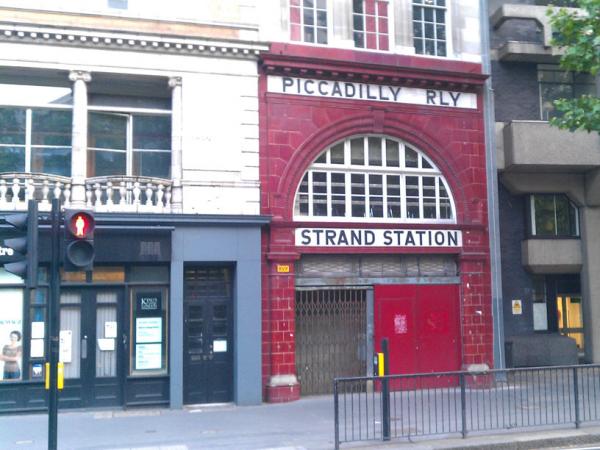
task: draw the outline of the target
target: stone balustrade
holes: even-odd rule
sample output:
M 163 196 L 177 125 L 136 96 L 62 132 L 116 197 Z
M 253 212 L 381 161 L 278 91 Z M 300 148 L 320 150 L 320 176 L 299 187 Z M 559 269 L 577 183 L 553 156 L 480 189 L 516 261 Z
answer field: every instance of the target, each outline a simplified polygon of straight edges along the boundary
M 115 176 L 117 177 L 103 177 L 87 178 L 86 183 L 86 206 L 98 212 L 117 212 L 160 213 L 171 212 L 171 181 L 146 177 Z
M 26 210 L 28 200 L 33 199 L 37 200 L 39 204 L 38 207 L 40 211 L 49 211 L 51 208 L 51 201 L 56 198 L 60 199 L 64 206 L 69 207 L 71 196 L 71 179 L 66 177 L 45 174 L 27 173 L 2 173 L 0 176 L 0 211 L 5 210 Z
M 116 176 L 88 178 L 85 183 L 86 207 L 99 212 L 171 213 L 171 192 L 172 182 L 168 180 L 143 177 Z M 56 198 L 60 199 L 64 207 L 69 207 L 71 200 L 71 178 L 46 174 L 26 173 L 1 173 L 0 178 L 0 211 L 26 210 L 28 200 L 33 199 L 38 201 L 40 211 L 50 211 L 52 199 Z

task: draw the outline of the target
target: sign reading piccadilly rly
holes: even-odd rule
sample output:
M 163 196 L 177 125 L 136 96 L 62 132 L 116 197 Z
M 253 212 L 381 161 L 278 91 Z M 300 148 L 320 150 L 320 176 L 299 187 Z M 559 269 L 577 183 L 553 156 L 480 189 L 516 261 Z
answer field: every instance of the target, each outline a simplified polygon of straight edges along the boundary
M 426 230 L 420 229 L 416 230 L 396 229 L 350 229 L 328 228 L 296 228 L 295 233 L 295 245 L 311 247 L 393 247 L 397 248 L 432 247 L 442 247 L 455 248 L 462 247 L 462 232 L 458 230 Z
M 268 76 L 268 92 L 283 94 L 319 97 L 326 97 L 335 99 L 362 100 L 423 105 L 473 109 L 477 109 L 477 96 L 473 93 L 457 92 L 433 89 L 423 89 L 397 86 L 338 81 L 291 77 Z

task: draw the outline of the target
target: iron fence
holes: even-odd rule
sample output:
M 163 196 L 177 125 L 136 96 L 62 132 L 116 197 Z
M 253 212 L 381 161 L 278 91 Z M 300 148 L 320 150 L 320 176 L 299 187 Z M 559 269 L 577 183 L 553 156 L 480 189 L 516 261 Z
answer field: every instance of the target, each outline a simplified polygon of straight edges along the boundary
M 334 379 L 335 448 L 339 449 L 341 443 L 357 441 L 386 440 L 424 436 L 457 434 L 466 437 L 468 433 L 506 429 L 574 424 L 578 428 L 582 422 L 600 421 L 600 365 L 580 365 L 574 366 L 493 370 L 482 372 L 452 372 L 406 375 L 391 375 L 380 377 L 356 377 L 338 378 Z

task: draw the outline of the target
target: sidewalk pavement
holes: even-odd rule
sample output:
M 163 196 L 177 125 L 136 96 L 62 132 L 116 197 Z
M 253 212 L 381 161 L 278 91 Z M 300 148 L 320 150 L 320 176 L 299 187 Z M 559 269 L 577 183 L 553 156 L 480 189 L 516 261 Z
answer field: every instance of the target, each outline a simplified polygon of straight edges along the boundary
M 333 449 L 334 443 L 333 399 L 330 395 L 303 399 L 290 403 L 240 407 L 232 405 L 200 406 L 181 410 L 151 409 L 72 411 L 60 412 L 58 424 L 58 447 L 62 450 L 191 450 L 200 449 L 235 450 L 307 450 Z M 502 431 L 484 435 L 473 435 L 464 440 L 457 435 L 421 438 L 410 441 L 403 439 L 385 443 L 378 441 L 342 444 L 340 449 L 425 450 L 459 449 L 480 450 L 566 448 L 571 445 L 588 445 L 600 442 L 600 426 L 576 428 L 567 426 L 561 429 Z M 24 415 L 0 415 L 0 450 L 36 450 L 47 449 L 47 414 L 28 414 Z

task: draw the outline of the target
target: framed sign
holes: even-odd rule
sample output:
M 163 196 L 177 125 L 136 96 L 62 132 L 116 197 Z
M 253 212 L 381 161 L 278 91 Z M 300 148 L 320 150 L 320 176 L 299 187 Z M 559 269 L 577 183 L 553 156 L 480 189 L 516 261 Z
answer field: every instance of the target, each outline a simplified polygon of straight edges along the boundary
M 136 323 L 135 338 L 136 343 L 162 342 L 162 317 L 150 318 L 146 318 L 142 317 L 136 319 Z
M 155 291 L 140 291 L 136 293 L 136 310 L 137 316 L 158 316 L 162 315 L 162 293 L 159 289 Z
M 168 302 L 167 298 L 168 292 L 165 288 L 157 287 L 139 287 L 133 289 L 131 294 L 132 314 L 130 325 L 131 340 L 130 365 L 130 375 L 137 376 L 160 375 L 166 373 L 167 369 L 168 341 L 168 323 L 167 312 Z

